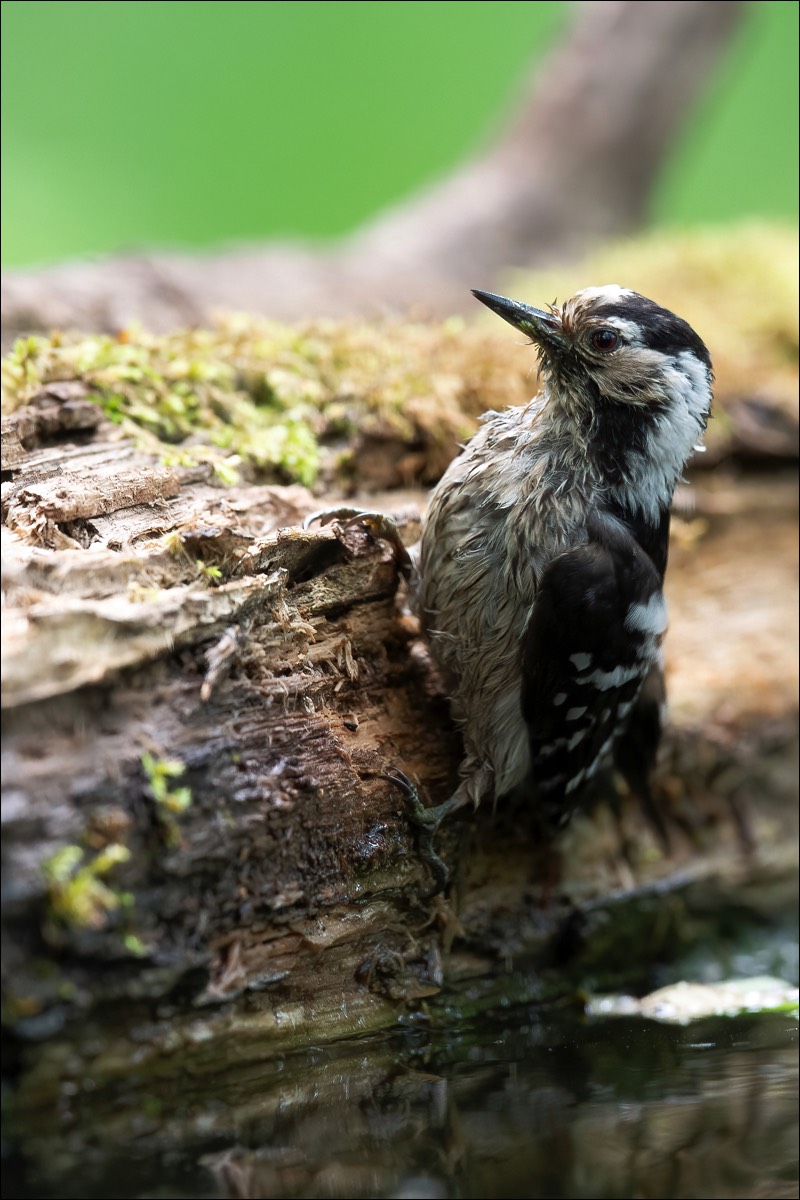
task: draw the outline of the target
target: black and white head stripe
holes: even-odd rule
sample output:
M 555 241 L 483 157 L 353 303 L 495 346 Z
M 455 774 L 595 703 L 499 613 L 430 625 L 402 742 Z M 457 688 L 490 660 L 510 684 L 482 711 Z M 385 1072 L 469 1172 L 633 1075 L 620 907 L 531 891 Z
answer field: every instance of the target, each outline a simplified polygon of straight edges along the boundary
M 638 293 L 612 287 L 607 289 L 590 289 L 596 296 L 592 305 L 592 319 L 599 322 L 607 322 L 618 328 L 634 342 L 666 356 L 675 357 L 685 351 L 690 351 L 711 372 L 711 358 L 703 341 L 687 322 L 675 314 Z M 582 297 L 588 293 L 578 293 Z

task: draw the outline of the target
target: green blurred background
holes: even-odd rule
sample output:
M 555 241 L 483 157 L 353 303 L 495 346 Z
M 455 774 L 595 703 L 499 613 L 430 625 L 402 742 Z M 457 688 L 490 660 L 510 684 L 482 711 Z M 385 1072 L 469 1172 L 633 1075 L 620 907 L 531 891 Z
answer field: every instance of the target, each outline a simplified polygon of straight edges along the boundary
M 2 5 L 3 264 L 16 266 L 149 245 L 196 247 L 284 235 L 335 235 L 353 228 L 378 210 L 446 171 L 492 133 L 569 14 L 566 2 L 430 2 L 245 2 L 6 0 Z M 797 3 L 782 0 L 750 4 L 746 21 L 665 168 L 652 204 L 652 223 L 689 224 L 754 215 L 793 218 L 797 208 Z

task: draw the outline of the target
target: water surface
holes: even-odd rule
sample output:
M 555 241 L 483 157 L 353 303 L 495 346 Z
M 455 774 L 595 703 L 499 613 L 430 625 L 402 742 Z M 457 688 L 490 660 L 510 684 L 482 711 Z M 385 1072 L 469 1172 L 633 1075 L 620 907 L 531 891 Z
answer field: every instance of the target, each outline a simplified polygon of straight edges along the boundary
M 6 1148 L 6 1185 L 15 1197 L 99 1197 L 580 1197 L 769 1198 L 797 1197 L 797 1022 L 786 1016 L 715 1018 L 680 1028 L 637 1019 L 587 1020 L 571 1011 L 555 1016 L 519 1008 L 450 1030 L 431 1030 L 422 1022 L 389 1035 L 358 1039 L 240 1068 L 212 1079 L 175 1078 L 151 1094 L 65 1095 L 57 1121 L 31 1119 Z

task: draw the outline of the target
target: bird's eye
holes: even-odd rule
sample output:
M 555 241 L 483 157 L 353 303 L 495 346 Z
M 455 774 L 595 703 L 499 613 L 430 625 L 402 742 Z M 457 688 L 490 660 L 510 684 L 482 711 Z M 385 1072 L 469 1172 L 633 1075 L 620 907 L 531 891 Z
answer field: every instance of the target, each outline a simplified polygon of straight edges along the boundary
M 591 344 L 594 349 L 603 352 L 609 352 L 615 349 L 618 345 L 620 341 L 620 336 L 615 330 L 608 328 L 601 328 L 592 333 L 591 338 Z

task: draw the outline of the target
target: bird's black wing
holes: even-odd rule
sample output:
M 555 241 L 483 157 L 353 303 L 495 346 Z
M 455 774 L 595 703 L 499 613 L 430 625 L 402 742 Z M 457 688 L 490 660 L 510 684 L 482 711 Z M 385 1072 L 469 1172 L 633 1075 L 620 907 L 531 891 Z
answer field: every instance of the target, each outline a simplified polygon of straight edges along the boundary
M 641 514 L 634 514 L 621 509 L 614 513 L 652 562 L 663 584 L 668 557 L 671 516 L 670 508 L 666 504 L 656 521 Z
M 666 624 L 660 572 L 626 527 L 611 517 L 593 517 L 588 531 L 588 541 L 554 559 L 542 575 L 532 613 L 522 639 L 522 711 L 527 725 L 531 755 L 531 779 L 538 820 L 545 828 L 556 828 L 570 817 L 600 766 L 624 733 L 634 713 L 645 678 L 658 667 L 660 642 Z

